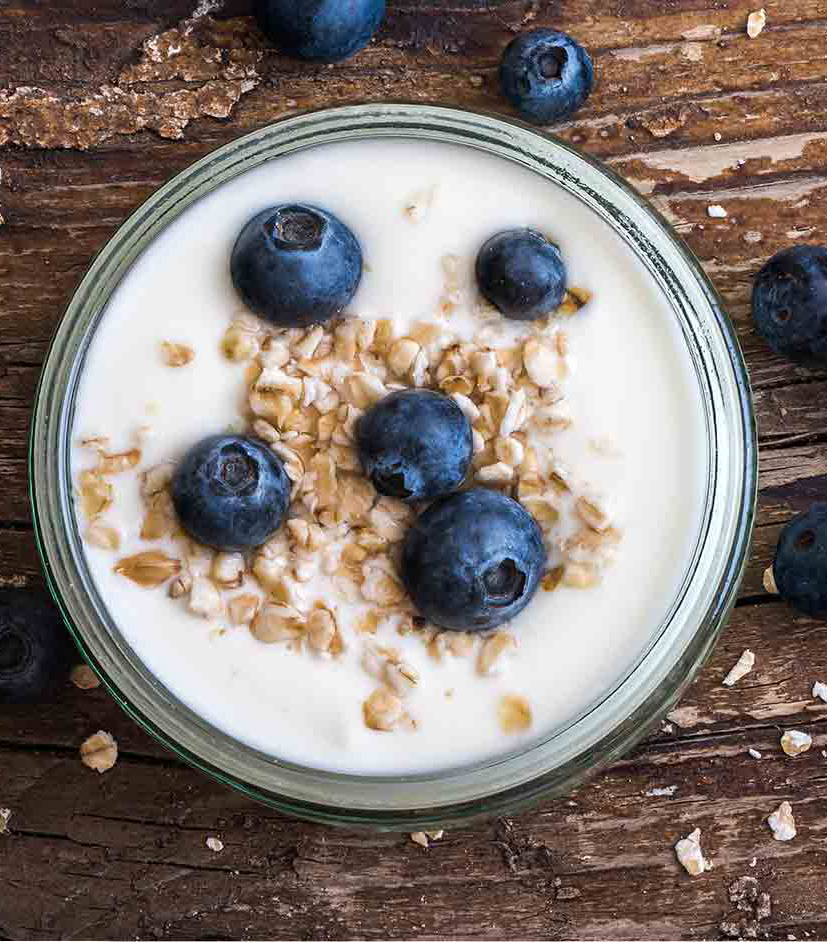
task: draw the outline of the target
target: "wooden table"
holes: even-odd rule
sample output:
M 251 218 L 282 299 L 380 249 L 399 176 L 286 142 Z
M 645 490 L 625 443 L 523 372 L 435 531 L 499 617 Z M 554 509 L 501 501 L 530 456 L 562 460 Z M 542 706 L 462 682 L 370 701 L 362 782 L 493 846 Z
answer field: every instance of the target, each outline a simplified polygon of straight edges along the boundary
M 777 939 L 827 937 L 827 705 L 809 695 L 815 679 L 827 680 L 827 628 L 762 593 L 761 579 L 784 521 L 827 492 L 827 371 L 805 371 L 773 355 L 750 328 L 750 280 L 761 262 L 782 246 L 823 239 L 827 196 L 827 0 L 764 0 L 769 22 L 761 37 L 748 40 L 744 25 L 757 0 L 390 0 L 387 20 L 372 46 L 345 64 L 320 68 L 284 59 L 266 47 L 241 1 L 188 21 L 194 0 L 0 1 L 0 311 L 3 319 L 0 340 L 0 584 L 42 586 L 26 490 L 26 433 L 38 372 L 52 330 L 89 260 L 133 209 L 170 176 L 219 144 L 300 108 L 398 96 L 509 112 L 497 91 L 496 68 L 501 48 L 522 27 L 549 25 L 569 30 L 590 48 L 599 83 L 577 120 L 554 131 L 608 163 L 654 199 L 704 262 L 736 322 L 752 375 L 761 444 L 761 489 L 754 549 L 738 605 L 709 664 L 668 722 L 629 757 L 577 792 L 511 821 L 452 831 L 426 851 L 403 835 L 357 835 L 299 823 L 255 805 L 180 764 L 138 729 L 102 691 L 67 690 L 56 705 L 0 713 L 0 805 L 14 812 L 0 841 L 0 938 L 572 938 L 716 938 L 726 931 Z M 78 744 L 98 728 L 112 732 L 121 746 L 116 767 L 101 777 L 79 763 Z M 678 866 L 672 845 L 697 826 L 715 869 L 692 879 Z M 774 841 L 764 819 L 785 798 L 793 803 L 799 836 L 789 844 Z M 780 752 L 779 735 L 785 727 L 811 731 L 815 747 L 794 761 Z M 756 902 L 730 902 L 730 886 L 745 875 L 772 898 L 771 916 Z M 745 647 L 757 652 L 756 670 L 731 690 L 720 680 Z M 725 206 L 727 219 L 709 218 L 709 204 Z M 220 854 L 205 846 L 211 835 L 225 844 Z

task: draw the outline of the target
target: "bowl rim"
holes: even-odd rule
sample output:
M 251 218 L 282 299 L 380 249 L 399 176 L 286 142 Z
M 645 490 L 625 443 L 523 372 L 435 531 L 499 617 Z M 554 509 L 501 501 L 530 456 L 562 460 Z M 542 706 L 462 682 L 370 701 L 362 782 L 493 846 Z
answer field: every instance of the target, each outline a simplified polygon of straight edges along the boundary
M 714 287 L 693 254 L 658 210 L 608 166 L 551 135 L 523 122 L 484 111 L 417 102 L 384 101 L 317 109 L 287 116 L 218 147 L 172 177 L 126 218 L 95 258 L 71 298 L 49 344 L 37 390 L 30 434 L 29 463 L 30 495 L 36 541 L 49 588 L 79 648 L 118 704 L 150 735 L 190 765 L 264 803 L 296 816 L 325 823 L 399 830 L 443 826 L 526 807 L 546 795 L 564 793 L 630 749 L 676 703 L 712 649 L 734 602 L 749 552 L 757 494 L 757 436 L 747 371 L 734 328 Z M 61 417 L 70 429 L 73 397 L 62 397 L 54 387 L 56 377 L 79 367 L 86 347 L 66 347 L 74 323 L 94 300 L 92 290 L 121 243 L 133 238 L 168 199 L 173 201 L 166 214 L 190 196 L 184 207 L 219 186 L 223 179 L 192 197 L 199 175 L 253 147 L 273 136 L 296 134 L 296 150 L 326 142 L 300 143 L 316 122 L 340 125 L 359 139 L 383 136 L 414 138 L 419 131 L 499 135 L 501 140 L 516 140 L 526 159 L 534 160 L 539 151 L 594 172 L 641 214 L 651 231 L 684 267 L 705 304 L 732 377 L 730 396 L 739 444 L 740 501 L 726 553 L 717 568 L 718 582 L 703 623 L 699 623 L 681 655 L 661 670 L 661 683 L 669 690 L 647 698 L 618 725 L 567 763 L 564 775 L 560 765 L 522 778 L 488 793 L 441 801 L 434 795 L 403 807 L 343 804 L 268 789 L 244 779 L 179 741 L 180 736 L 123 693 L 123 677 L 115 678 L 99 647 L 81 630 L 76 587 L 68 588 L 66 574 L 72 570 L 72 554 L 61 531 L 68 519 L 61 513 L 69 494 L 54 493 L 59 478 L 47 446 L 57 444 Z M 309 770 L 335 780 L 352 779 L 373 790 L 400 784 L 413 794 L 440 781 L 438 773 L 421 776 L 346 776 Z M 660 634 L 617 686 L 625 686 L 660 641 Z M 123 265 L 106 294 L 107 299 L 145 245 L 141 246 Z M 482 769 L 508 762 L 516 756 L 510 755 L 482 765 Z M 275 768 L 286 769 L 291 764 L 265 757 Z M 249 166 L 280 157 L 280 153 L 264 157 Z M 87 345 L 95 327 L 87 325 Z M 520 163 L 512 154 L 500 154 Z M 96 315 L 105 310 L 105 298 Z

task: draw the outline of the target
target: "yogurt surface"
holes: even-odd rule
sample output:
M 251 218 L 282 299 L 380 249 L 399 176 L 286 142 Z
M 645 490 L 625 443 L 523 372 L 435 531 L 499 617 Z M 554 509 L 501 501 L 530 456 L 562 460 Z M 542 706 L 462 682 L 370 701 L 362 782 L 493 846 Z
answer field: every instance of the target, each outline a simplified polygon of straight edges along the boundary
M 73 461 L 76 474 L 95 465 L 96 455 L 80 441 L 104 435 L 112 453 L 140 446 L 139 472 L 180 456 L 201 437 L 248 426 L 246 366 L 228 361 L 221 342 L 233 318 L 244 312 L 229 277 L 229 254 L 239 230 L 254 213 L 279 202 L 306 202 L 328 208 L 350 226 L 362 245 L 366 270 L 348 313 L 364 319 L 389 318 L 400 336 L 420 321 L 438 321 L 446 293 L 445 257 L 458 259 L 449 327 L 458 340 L 500 347 L 512 342 L 522 327 L 478 315 L 472 265 L 480 245 L 496 231 L 527 226 L 543 232 L 561 247 L 572 284 L 592 295 L 582 310 L 561 322 L 568 342 L 565 412 L 572 424 L 548 434 L 553 455 L 608 512 L 622 539 L 596 587 L 541 590 L 507 630 L 519 643 L 500 673 L 481 675 L 475 658 L 447 655 L 436 661 L 415 635 L 388 637 L 420 677 L 404 704 L 417 728 L 382 732 L 366 727 L 361 706 L 378 684 L 363 667 L 363 640 L 347 629 L 343 654 L 329 659 L 256 640 L 247 627 L 195 616 L 163 589 L 145 589 L 113 571 L 117 559 L 155 546 L 139 538 L 144 511 L 137 472 L 111 476 L 114 500 L 101 519 L 121 533 L 117 553 L 86 544 L 88 562 L 102 597 L 125 637 L 148 667 L 179 699 L 225 732 L 279 758 L 323 769 L 361 774 L 400 774 L 449 768 L 510 752 L 563 727 L 616 686 L 650 644 L 681 583 L 698 534 L 707 460 L 700 391 L 675 315 L 634 255 L 598 216 L 543 178 L 502 159 L 461 147 L 417 142 L 367 141 L 325 146 L 270 162 L 226 184 L 187 210 L 137 260 L 110 301 L 84 365 L 75 416 Z M 503 697 L 518 697 L 530 707 L 530 724 L 507 733 L 500 719 Z M 195 358 L 183 368 L 172 370 L 158 353 L 163 341 L 191 347 Z M 308 599 L 330 587 L 312 582 L 305 589 Z

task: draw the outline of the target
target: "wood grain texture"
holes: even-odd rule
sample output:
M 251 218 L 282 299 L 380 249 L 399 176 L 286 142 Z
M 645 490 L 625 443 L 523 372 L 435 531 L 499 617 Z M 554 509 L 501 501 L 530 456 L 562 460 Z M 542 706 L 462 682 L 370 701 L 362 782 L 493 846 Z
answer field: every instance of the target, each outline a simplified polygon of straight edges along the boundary
M 827 372 L 798 369 L 770 352 L 750 328 L 751 278 L 769 254 L 792 243 L 823 240 L 827 207 L 827 0 L 771 0 L 765 33 L 749 41 L 744 26 L 755 0 L 389 0 L 388 16 L 375 41 L 356 57 L 331 69 L 291 61 L 269 48 L 253 24 L 246 0 L 230 0 L 214 15 L 190 20 L 195 0 L 61 0 L 54 4 L 12 0 L 0 5 L 0 544 L 0 585 L 43 584 L 30 523 L 26 478 L 27 427 L 38 373 L 53 327 L 91 259 L 129 213 L 170 175 L 235 136 L 305 107 L 397 96 L 510 112 L 497 92 L 496 69 L 501 50 L 515 32 L 533 25 L 570 30 L 593 51 L 598 77 L 595 93 L 577 118 L 553 131 L 606 161 L 653 200 L 695 251 L 725 298 L 750 366 L 762 449 L 758 525 L 740 599 L 719 645 L 676 711 L 636 751 L 575 793 L 513 820 L 454 830 L 425 851 L 403 835 L 353 834 L 302 824 L 257 806 L 186 768 L 138 728 L 101 689 L 83 692 L 68 686 L 56 704 L 0 713 L 0 806 L 12 809 L 9 833 L 0 835 L 0 938 L 184 939 L 265 938 L 719 938 L 723 925 L 771 939 L 827 937 L 827 705 L 810 697 L 813 681 L 827 678 L 827 625 L 795 614 L 763 592 L 761 580 L 784 522 L 827 492 Z M 97 728 L 113 732 L 121 748 L 116 767 L 101 777 L 78 762 L 78 744 Z M 698 825 L 715 868 L 693 880 L 677 864 L 671 845 Z M 731 883 L 746 874 L 772 897 L 772 914 L 759 920 L 751 904 L 738 911 L 728 894 Z M 792 802 L 800 833 L 789 845 L 773 842 L 765 817 L 785 798 Z M 794 761 L 780 751 L 780 732 L 792 726 L 812 733 L 815 747 Z M 756 670 L 731 690 L 720 681 L 747 646 L 757 653 Z M 709 219 L 710 203 L 725 206 L 727 219 Z M 206 847 L 211 835 L 225 844 L 220 854 Z

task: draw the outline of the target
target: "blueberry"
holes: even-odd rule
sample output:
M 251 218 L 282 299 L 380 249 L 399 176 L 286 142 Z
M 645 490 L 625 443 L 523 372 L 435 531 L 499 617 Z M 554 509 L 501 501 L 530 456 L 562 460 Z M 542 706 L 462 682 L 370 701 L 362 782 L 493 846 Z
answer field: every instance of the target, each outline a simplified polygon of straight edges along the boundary
M 432 504 L 410 528 L 403 543 L 402 576 L 413 602 L 424 617 L 445 628 L 470 631 L 490 629 L 516 616 L 528 603 L 536 591 L 545 566 L 546 554 L 540 529 L 534 519 L 519 503 L 493 490 L 481 488 L 451 495 Z
M 285 204 L 265 209 L 248 221 L 237 238 L 231 254 L 231 274 L 236 290 L 250 309 L 275 325 L 282 327 L 298 327 L 323 322 L 342 311 L 356 292 L 362 274 L 362 252 L 358 241 L 349 228 L 334 215 L 316 207 L 302 204 Z
M 387 395 L 362 416 L 356 424 L 356 443 L 363 470 L 381 494 L 409 501 L 427 500 L 448 494 L 457 489 L 465 478 L 472 456 L 472 434 L 470 422 L 453 399 L 442 394 L 422 389 L 406 389 Z
M 519 320 L 534 320 L 557 309 L 564 298 L 567 284 L 567 271 L 558 247 L 540 234 L 530 229 L 515 229 L 501 232 L 489 238 L 479 251 L 476 262 L 476 277 L 479 288 L 484 297 L 508 318 Z
M 59 613 L 43 596 L 26 589 L 0 590 L 0 704 L 29 703 L 49 699 L 59 685 L 68 679 L 70 669 L 77 654 Z
M 304 59 L 329 62 L 345 59 L 365 46 L 379 27 L 385 12 L 385 0 L 255 0 L 255 15 L 260 28 L 270 41 L 284 52 Z
M 171 488 L 172 499 L 180 522 L 185 531 L 198 542 L 222 551 L 241 551 L 251 549 L 265 543 L 280 526 L 289 503 L 291 486 L 280 459 L 261 441 L 237 436 L 217 435 L 203 439 L 189 450 L 176 469 Z
M 797 609 L 807 614 L 827 619 L 827 502 L 814 503 L 807 511 L 796 516 L 782 530 L 777 546 L 773 566 L 773 574 L 778 591 L 783 598 Z
M 549 29 L 536 29 L 515 37 L 504 51 L 500 67 L 500 83 L 504 94 L 525 120 L 538 124 L 546 124 L 567 119 L 584 104 L 592 89 L 594 77 L 592 61 L 585 49 L 569 35 Z
M 804 365 L 813 366 L 827 366 L 827 247 L 814 245 L 801 245 L 779 252 L 765 264 L 756 277 L 753 289 L 752 306 L 753 317 L 756 328 L 774 351 Z

